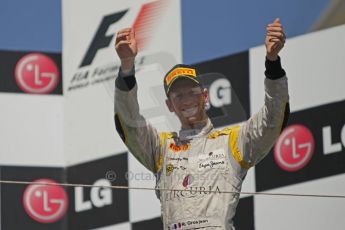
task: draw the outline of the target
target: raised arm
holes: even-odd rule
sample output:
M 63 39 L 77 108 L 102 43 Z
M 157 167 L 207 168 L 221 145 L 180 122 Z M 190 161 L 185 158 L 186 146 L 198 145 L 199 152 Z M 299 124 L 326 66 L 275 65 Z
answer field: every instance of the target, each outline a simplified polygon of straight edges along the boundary
M 151 126 L 140 113 L 137 97 L 137 86 L 135 77 L 134 62 L 138 51 L 134 31 L 130 28 L 125 28 L 118 32 L 115 44 L 116 51 L 121 61 L 121 67 L 118 75 L 115 81 L 115 123 L 117 132 L 133 155 L 147 168 L 152 172 L 156 173 L 160 166 L 161 140 L 164 141 L 164 138 L 160 138 L 160 136 L 154 127 Z
M 242 169 L 248 169 L 256 164 L 265 157 L 273 145 L 276 139 L 279 135 L 286 124 L 289 113 L 289 101 L 287 80 L 285 72 L 282 68 L 278 54 L 283 47 L 285 42 L 285 33 L 279 19 L 277 19 L 272 24 L 267 25 L 266 44 L 266 51 L 267 51 L 265 64 L 266 68 L 265 75 L 266 75 L 265 84 L 265 98 L 263 107 L 247 121 L 234 128 L 231 133 L 231 147 L 235 157 Z

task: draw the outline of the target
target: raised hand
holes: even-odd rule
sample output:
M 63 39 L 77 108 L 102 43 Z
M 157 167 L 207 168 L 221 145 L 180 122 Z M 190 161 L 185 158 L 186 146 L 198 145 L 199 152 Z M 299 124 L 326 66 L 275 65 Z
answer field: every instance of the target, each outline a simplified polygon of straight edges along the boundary
M 121 61 L 121 64 L 122 70 L 126 71 L 132 69 L 134 65 L 134 61 L 138 51 L 134 30 L 131 28 L 125 28 L 120 30 L 117 34 L 116 40 L 115 43 L 115 48 L 118 55 Z
M 273 61 L 278 59 L 278 54 L 284 46 L 286 37 L 284 30 L 279 18 L 276 18 L 273 23 L 267 25 L 267 30 L 265 42 L 266 48 L 266 56 L 269 60 Z

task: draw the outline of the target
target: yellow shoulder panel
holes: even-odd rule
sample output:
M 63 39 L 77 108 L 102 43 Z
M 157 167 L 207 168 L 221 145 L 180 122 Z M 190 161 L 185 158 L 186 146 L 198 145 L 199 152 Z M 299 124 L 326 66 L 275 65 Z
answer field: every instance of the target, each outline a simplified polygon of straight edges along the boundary
M 163 153 L 165 146 L 165 141 L 169 133 L 162 132 L 163 133 L 160 133 L 161 150 L 159 157 L 159 159 L 157 163 L 156 164 L 156 172 L 158 172 L 161 168 L 163 164 Z
M 214 139 L 220 136 L 225 135 L 230 135 L 231 129 L 232 128 L 225 128 L 219 131 L 220 130 L 217 130 L 214 131 L 208 135 L 208 139 Z
M 238 147 L 238 140 L 240 128 L 240 126 L 236 126 L 231 128 L 230 137 L 230 145 L 231 151 L 236 161 L 240 164 L 242 168 L 248 169 L 253 166 L 253 165 L 249 163 L 244 160 L 243 155 Z

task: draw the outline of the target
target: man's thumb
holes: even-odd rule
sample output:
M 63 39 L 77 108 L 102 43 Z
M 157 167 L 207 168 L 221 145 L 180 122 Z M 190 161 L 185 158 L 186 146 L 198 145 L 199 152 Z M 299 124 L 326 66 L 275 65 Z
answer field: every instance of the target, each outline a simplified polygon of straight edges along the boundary
M 276 18 L 274 22 L 275 23 L 280 23 L 280 18 Z

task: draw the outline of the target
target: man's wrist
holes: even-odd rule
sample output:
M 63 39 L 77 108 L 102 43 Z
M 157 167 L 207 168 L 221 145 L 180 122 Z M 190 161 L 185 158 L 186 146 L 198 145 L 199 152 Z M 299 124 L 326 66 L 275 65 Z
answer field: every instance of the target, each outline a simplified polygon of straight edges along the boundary
M 266 57 L 269 61 L 277 61 L 278 59 L 278 55 L 276 54 L 277 55 L 268 54 L 267 52 Z
M 121 59 L 121 70 L 124 75 L 128 75 L 133 72 L 134 66 L 134 60 L 136 59 L 132 58 L 124 58 L 126 59 Z
M 123 91 L 128 91 L 132 89 L 133 89 L 136 84 L 135 73 L 135 69 L 133 65 L 132 69 L 126 72 L 123 71 L 122 66 L 121 67 L 119 71 L 119 75 L 116 79 L 115 82 L 116 88 L 117 88 Z
M 120 68 L 119 75 L 122 77 L 126 77 L 130 76 L 135 75 L 135 69 L 134 64 L 131 69 L 123 69 L 122 65 Z

